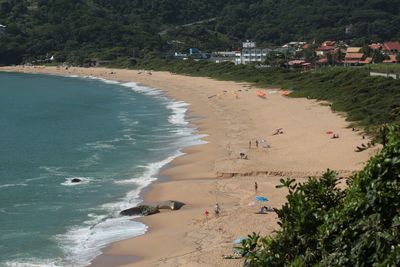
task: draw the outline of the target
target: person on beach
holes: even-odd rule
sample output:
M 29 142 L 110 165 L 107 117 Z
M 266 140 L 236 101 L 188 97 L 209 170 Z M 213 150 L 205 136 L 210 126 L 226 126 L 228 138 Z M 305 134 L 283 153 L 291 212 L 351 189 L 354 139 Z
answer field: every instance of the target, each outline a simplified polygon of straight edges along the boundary
M 251 139 L 249 142 L 249 149 L 251 149 Z
M 218 217 L 219 217 L 220 212 L 220 208 L 218 203 L 216 203 L 214 208 L 215 216 Z
M 258 148 L 259 143 L 257 139 L 255 142 L 256 148 Z
M 256 181 L 254 185 L 255 191 L 256 195 L 257 194 L 258 186 L 257 182 Z

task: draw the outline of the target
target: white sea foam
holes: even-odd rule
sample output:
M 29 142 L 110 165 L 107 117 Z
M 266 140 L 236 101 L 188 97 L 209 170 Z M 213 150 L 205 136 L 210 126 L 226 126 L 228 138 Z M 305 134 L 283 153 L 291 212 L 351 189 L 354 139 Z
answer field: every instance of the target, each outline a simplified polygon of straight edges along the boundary
M 134 82 L 129 82 L 127 83 L 122 83 L 121 85 L 125 87 L 127 87 L 138 93 L 139 93 L 151 96 L 159 96 L 163 94 L 163 93 L 161 90 L 144 86 L 138 84 Z
M 64 265 L 60 265 L 56 263 L 60 260 L 47 260 L 32 258 L 30 259 L 26 259 L 22 261 L 18 260 L 14 261 L 8 261 L 4 263 L 6 267 L 52 267 L 62 267 L 60 266 L 67 267 Z M 1 261 L 0 263 L 1 265 Z
M 120 82 L 118 81 L 105 79 L 105 78 L 98 77 L 89 75 L 90 76 L 84 76 L 83 78 L 91 79 L 94 80 L 98 80 L 105 83 L 110 84 L 120 84 Z
M 101 206 L 101 210 L 105 211 L 110 216 L 98 215 L 92 213 L 88 214 L 88 220 L 84 222 L 84 226 L 76 226 L 69 229 L 65 234 L 59 235 L 56 238 L 66 255 L 66 264 L 63 266 L 84 266 L 88 264 L 97 256 L 101 254 L 101 249 L 113 242 L 144 234 L 147 230 L 147 226 L 139 222 L 131 221 L 132 217 L 119 217 L 119 211 L 135 206 L 141 202 L 139 198 L 141 190 L 157 179 L 156 175 L 162 167 L 169 163 L 175 158 L 183 154 L 182 152 L 176 152 L 175 154 L 161 161 L 142 166 L 145 170 L 141 176 L 126 180 L 116 181 L 117 184 L 133 184 L 137 185 L 136 189 L 128 192 L 124 198 L 117 202 L 113 203 L 107 203 Z
M 87 184 L 91 182 L 91 178 L 85 177 L 69 177 L 71 178 L 66 178 L 66 180 L 60 185 L 69 186 L 75 186 L 80 185 Z M 79 179 L 82 181 L 78 182 L 72 182 L 73 179 Z
M 27 186 L 27 184 L 23 183 L 17 183 L 15 184 L 6 184 L 0 185 L 0 188 L 17 187 L 22 186 Z
M 175 126 L 171 131 L 178 139 L 172 142 L 171 148 L 176 147 L 176 152 L 170 156 L 163 160 L 149 164 L 143 167 L 145 171 L 141 176 L 130 179 L 115 181 L 116 184 L 132 184 L 136 185 L 135 190 L 128 192 L 124 198 L 117 202 L 103 204 L 100 210 L 109 216 L 90 213 L 87 220 L 82 225 L 71 227 L 65 234 L 59 235 L 56 238 L 66 255 L 67 265 L 64 261 L 62 266 L 81 266 L 88 265 L 94 258 L 100 254 L 101 249 L 113 242 L 135 236 L 144 234 L 147 230 L 147 226 L 139 222 L 131 221 L 132 217 L 120 217 L 119 212 L 124 209 L 134 206 L 140 203 L 140 192 L 146 187 L 158 178 L 156 176 L 161 168 L 176 158 L 184 154 L 179 150 L 186 146 L 201 144 L 206 142 L 200 139 L 206 135 L 201 135 L 193 134 L 196 129 L 187 127 L 188 122 L 185 120 L 188 104 L 183 102 L 171 100 L 165 96 L 161 90 L 138 85 L 132 82 L 128 83 L 120 83 L 121 85 L 129 88 L 138 93 L 151 96 L 163 100 L 172 112 L 169 118 L 169 122 Z M 120 114 L 119 120 L 129 122 L 128 114 Z M 100 142 L 93 146 L 101 149 L 103 144 L 109 144 L 109 142 Z M 117 140 L 135 139 L 131 135 L 127 135 Z M 109 81 L 104 79 L 97 79 L 105 82 Z
M 157 175 L 160 169 L 169 163 L 176 158 L 185 154 L 180 151 L 177 151 L 172 155 L 161 161 L 157 162 L 151 163 L 145 166 L 143 166 L 146 170 L 143 175 L 131 179 L 121 180 L 115 181 L 116 184 L 137 184 L 139 188 L 140 189 L 141 189 L 147 186 L 157 179 L 155 176 Z M 130 198 L 134 195 L 128 194 Z
M 66 255 L 64 266 L 86 266 L 97 256 L 101 254 L 101 249 L 113 242 L 144 234 L 148 227 L 141 223 L 133 221 L 128 217 L 108 217 L 91 215 L 89 220 L 85 223 L 85 226 L 73 227 L 68 230 L 65 234 L 56 236 L 56 238 Z
M 173 101 L 167 105 L 167 109 L 168 107 L 171 111 L 172 109 L 173 114 L 169 116 L 169 122 L 176 125 L 186 125 L 189 123 L 185 120 L 185 116 L 187 111 L 187 107 L 190 105 L 186 103 L 179 101 Z
M 110 141 L 99 141 L 91 143 L 87 143 L 86 146 L 87 148 L 97 150 L 113 149 L 116 147 L 110 143 L 113 143 L 112 140 Z

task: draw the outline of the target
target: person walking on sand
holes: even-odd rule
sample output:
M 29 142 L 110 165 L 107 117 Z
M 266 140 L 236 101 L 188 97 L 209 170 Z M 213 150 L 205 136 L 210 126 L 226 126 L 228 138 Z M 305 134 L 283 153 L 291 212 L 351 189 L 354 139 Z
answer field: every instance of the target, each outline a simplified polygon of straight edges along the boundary
M 218 217 L 219 217 L 220 212 L 220 208 L 218 203 L 216 203 L 214 208 L 215 216 Z
M 254 185 L 255 191 L 256 195 L 257 194 L 258 186 L 257 182 L 256 181 Z
M 251 139 L 249 142 L 249 149 L 251 149 Z
M 258 148 L 259 143 L 257 139 L 255 142 L 256 148 Z

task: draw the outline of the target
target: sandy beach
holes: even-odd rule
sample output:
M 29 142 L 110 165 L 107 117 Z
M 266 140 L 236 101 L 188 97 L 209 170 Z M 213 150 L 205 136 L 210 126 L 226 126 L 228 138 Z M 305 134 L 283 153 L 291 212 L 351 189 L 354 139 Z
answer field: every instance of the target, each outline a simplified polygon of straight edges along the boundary
M 374 148 L 356 153 L 355 148 L 370 141 L 367 137 L 362 140 L 362 130 L 353 131 L 343 115 L 332 113 L 329 104 L 313 100 L 292 98 L 281 95 L 278 88 L 257 88 L 245 83 L 212 80 L 208 78 L 177 75 L 166 72 L 147 72 L 143 71 L 97 68 L 15 67 L 5 67 L 0 70 L 7 71 L 64 75 L 94 76 L 112 80 L 136 82 L 162 90 L 170 97 L 190 104 L 187 117 L 192 125 L 198 129 L 198 133 L 207 135 L 204 139 L 207 144 L 187 148 L 184 155 L 174 160 L 160 175 L 167 177 L 153 184 L 144 195 L 144 202 L 149 203 L 166 200 L 178 200 L 187 204 L 179 211 L 163 211 L 159 214 L 139 219 L 149 226 L 149 232 L 141 236 L 114 243 L 93 261 L 92 267 L 133 266 L 242 266 L 242 260 L 223 259 L 222 254 L 232 254 L 232 240 L 256 232 L 264 235 L 271 234 L 278 227 L 275 213 L 256 214 L 260 207 L 253 202 L 256 195 L 264 196 L 269 199 L 268 206 L 278 208 L 285 202 L 286 190 L 275 188 L 281 178 L 291 177 L 304 182 L 308 176 L 320 175 L 328 168 L 338 171 L 341 176 L 347 176 L 362 168 L 364 164 L 379 148 Z M 218 202 L 222 210 L 219 218 L 213 215 L 214 204 Z M 266 93 L 266 97 L 262 98 L 256 95 L 256 89 Z M 339 138 L 333 140 L 328 132 L 338 134 Z M 208 219 L 204 215 L 206 209 L 211 213 Z M 273 135 L 281 127 L 282 134 Z M 255 181 L 258 185 L 257 195 L 254 189 Z M 241 152 L 248 159 L 241 159 Z

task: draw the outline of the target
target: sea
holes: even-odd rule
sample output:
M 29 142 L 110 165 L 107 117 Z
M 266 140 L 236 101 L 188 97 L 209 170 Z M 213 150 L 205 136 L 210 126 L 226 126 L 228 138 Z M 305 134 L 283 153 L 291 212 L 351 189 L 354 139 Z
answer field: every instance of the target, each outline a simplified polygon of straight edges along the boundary
M 190 127 L 186 118 L 188 104 L 168 98 L 162 91 L 131 82 L 127 83 L 107 80 L 93 77 L 61 76 L 34 74 L 0 73 L 0 266 L 48 267 L 55 266 L 87 266 L 108 245 L 112 242 L 144 234 L 147 226 L 128 217 L 118 216 L 121 210 L 132 207 L 141 202 L 140 191 L 159 178 L 159 170 L 181 154 L 184 147 L 203 143 L 201 135 L 195 134 L 196 129 Z M 72 183 L 73 178 L 81 179 L 79 183 Z

